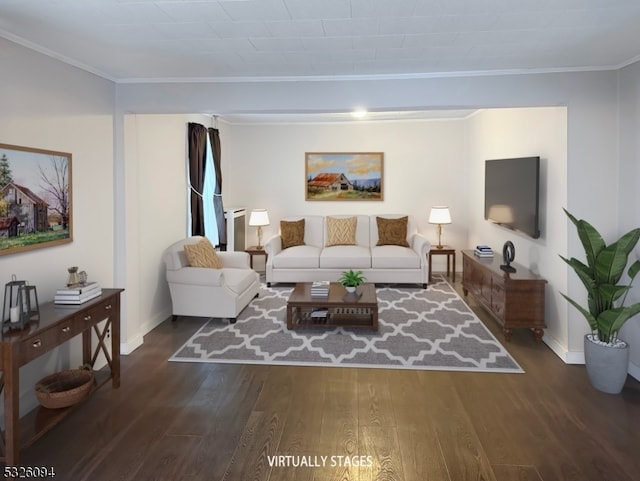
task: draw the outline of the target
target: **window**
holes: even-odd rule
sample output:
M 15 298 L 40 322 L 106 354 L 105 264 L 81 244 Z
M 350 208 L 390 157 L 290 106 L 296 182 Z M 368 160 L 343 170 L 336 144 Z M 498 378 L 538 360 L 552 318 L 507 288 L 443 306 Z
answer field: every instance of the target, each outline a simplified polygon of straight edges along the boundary
M 205 235 L 213 245 L 219 245 L 219 237 L 215 212 L 214 203 L 214 197 L 216 181 L 216 175 L 213 160 L 213 155 L 209 141 L 206 142 L 206 156 L 204 181 L 203 200 Z M 207 137 L 210 135 L 207 132 Z

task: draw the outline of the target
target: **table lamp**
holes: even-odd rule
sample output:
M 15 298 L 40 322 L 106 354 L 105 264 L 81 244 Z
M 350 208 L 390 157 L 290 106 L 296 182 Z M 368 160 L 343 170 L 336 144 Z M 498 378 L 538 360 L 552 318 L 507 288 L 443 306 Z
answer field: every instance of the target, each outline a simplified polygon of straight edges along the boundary
M 442 224 L 451 224 L 451 218 L 448 206 L 433 206 L 431 209 L 429 218 L 428 222 L 431 224 L 438 224 L 438 245 L 435 247 L 442 250 L 443 246 L 441 241 L 442 231 Z
M 263 246 L 261 245 L 262 239 L 262 226 L 270 225 L 268 214 L 266 209 L 256 209 L 251 212 L 249 222 L 249 226 L 257 226 L 258 243 L 257 248 L 262 250 Z

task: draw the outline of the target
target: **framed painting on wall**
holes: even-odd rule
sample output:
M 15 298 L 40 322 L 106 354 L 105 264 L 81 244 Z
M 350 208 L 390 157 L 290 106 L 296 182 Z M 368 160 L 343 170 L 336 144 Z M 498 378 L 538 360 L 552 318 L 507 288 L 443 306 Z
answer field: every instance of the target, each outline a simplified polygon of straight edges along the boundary
M 346 152 L 342 153 L 330 152 L 307 152 L 305 156 L 306 167 L 305 171 L 306 193 L 306 200 L 313 201 L 383 201 L 383 174 L 384 152 Z
M 4 144 L 0 144 L 0 255 L 4 255 L 72 242 L 73 238 L 71 182 L 72 154 Z

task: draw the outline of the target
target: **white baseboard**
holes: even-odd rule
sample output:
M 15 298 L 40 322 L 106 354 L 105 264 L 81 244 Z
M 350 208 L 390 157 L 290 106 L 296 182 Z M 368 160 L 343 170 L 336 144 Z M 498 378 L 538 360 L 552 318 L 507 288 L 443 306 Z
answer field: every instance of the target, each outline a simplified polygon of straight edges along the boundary
M 556 355 L 567 364 L 585 364 L 584 351 L 568 351 L 553 338 L 544 335 L 543 340 Z M 640 381 L 640 367 L 630 362 L 628 370 L 628 374 Z
M 144 335 L 145 335 L 167 319 L 168 315 L 161 314 L 154 319 L 152 319 L 146 322 L 142 323 L 141 328 L 139 333 L 130 338 L 125 342 L 121 342 L 121 354 L 126 355 L 130 354 L 144 343 Z
M 543 342 L 564 362 L 567 364 L 584 364 L 584 353 L 581 351 L 569 351 L 548 334 L 543 337 Z
M 137 335 L 132 338 L 128 338 L 127 342 L 122 342 L 120 349 L 122 355 L 127 355 L 132 353 L 132 352 L 143 344 L 143 335 Z

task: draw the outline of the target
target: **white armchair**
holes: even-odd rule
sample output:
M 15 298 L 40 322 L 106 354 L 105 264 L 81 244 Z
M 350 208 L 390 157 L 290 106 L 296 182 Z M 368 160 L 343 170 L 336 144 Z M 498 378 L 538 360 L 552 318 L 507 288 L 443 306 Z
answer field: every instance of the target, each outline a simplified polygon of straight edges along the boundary
M 196 244 L 203 238 L 199 236 L 194 236 L 179 241 L 167 248 L 164 253 L 164 259 L 166 267 L 166 278 L 168 282 L 172 303 L 173 320 L 182 315 L 187 316 L 229 318 L 231 323 L 235 322 L 238 315 L 259 292 L 259 275 L 249 267 L 249 254 L 242 252 L 219 252 L 218 255 L 222 263 L 222 269 L 203 268 L 190 266 L 184 249 L 185 244 Z

